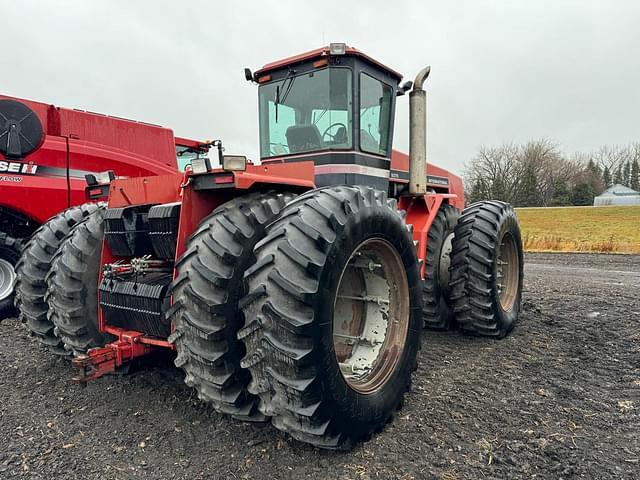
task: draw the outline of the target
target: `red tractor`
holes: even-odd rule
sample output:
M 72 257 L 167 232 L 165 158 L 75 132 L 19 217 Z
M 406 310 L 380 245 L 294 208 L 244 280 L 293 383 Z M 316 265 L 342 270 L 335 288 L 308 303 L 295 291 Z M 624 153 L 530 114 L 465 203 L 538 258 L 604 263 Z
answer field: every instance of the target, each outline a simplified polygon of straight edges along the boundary
M 42 299 L 46 286 L 43 281 L 52 256 L 71 227 L 96 207 L 82 206 L 86 201 L 86 176 L 99 177 L 101 172 L 112 171 L 123 177 L 144 176 L 175 173 L 179 169 L 177 158 L 185 165 L 191 152 L 199 143 L 192 140 L 175 138 L 171 130 L 153 125 L 77 110 L 62 108 L 47 104 L 0 95 L 0 320 L 14 313 L 13 285 L 16 277 L 13 269 L 23 247 L 35 232 L 37 237 L 29 246 L 22 270 L 32 284 L 33 292 L 26 292 L 25 302 L 32 296 L 36 306 L 32 302 L 24 310 L 27 316 L 23 317 L 38 336 L 48 342 L 52 341 L 51 328 L 47 329 L 47 323 L 35 318 L 47 312 L 46 304 Z M 53 217 L 52 221 L 42 228 L 44 222 Z
M 520 310 L 523 269 L 521 239 L 517 218 L 510 205 L 492 200 L 464 207 L 461 179 L 426 163 L 426 94 L 422 87 L 430 68 L 423 69 L 413 82 L 401 82 L 401 75 L 344 43 L 332 45 L 267 65 L 255 73 L 245 70 L 247 80 L 258 84 L 261 165 L 251 164 L 244 156 L 225 155 L 220 141 L 209 142 L 211 156 L 195 155 L 185 174 L 112 180 L 108 187 L 108 205 L 95 206 L 71 231 L 56 254 L 47 277 L 48 318 L 80 373 L 73 380 L 83 383 L 114 371 L 132 360 L 163 348 L 176 351 L 175 365 L 185 370 L 185 382 L 219 411 L 247 421 L 268 421 L 297 439 L 327 449 L 345 449 L 381 430 L 401 404 L 415 370 L 422 326 L 444 329 L 455 325 L 465 333 L 503 338 L 513 327 Z M 391 150 L 396 98 L 410 91 L 410 156 Z

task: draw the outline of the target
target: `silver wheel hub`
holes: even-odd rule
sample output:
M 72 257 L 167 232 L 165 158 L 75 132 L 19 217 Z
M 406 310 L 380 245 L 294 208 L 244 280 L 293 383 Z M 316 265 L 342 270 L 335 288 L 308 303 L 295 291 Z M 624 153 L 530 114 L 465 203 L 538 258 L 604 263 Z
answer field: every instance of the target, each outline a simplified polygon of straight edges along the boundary
M 448 291 L 448 287 L 449 283 L 450 275 L 449 269 L 451 261 L 450 255 L 452 248 L 452 240 L 454 235 L 453 231 L 444 238 L 440 254 L 439 265 L 439 282 L 442 290 Z
M 379 239 L 364 241 L 354 252 L 344 268 L 339 283 L 334 306 L 333 329 L 333 342 L 336 356 L 341 373 L 349 386 L 360 393 L 366 394 L 374 392 L 382 386 L 393 372 L 404 346 L 406 339 L 409 315 L 408 302 L 408 291 L 406 275 L 399 256 L 387 241 Z
M 14 267 L 10 262 L 4 259 L 0 259 L 0 301 L 6 299 L 13 293 L 16 276 L 15 274 Z

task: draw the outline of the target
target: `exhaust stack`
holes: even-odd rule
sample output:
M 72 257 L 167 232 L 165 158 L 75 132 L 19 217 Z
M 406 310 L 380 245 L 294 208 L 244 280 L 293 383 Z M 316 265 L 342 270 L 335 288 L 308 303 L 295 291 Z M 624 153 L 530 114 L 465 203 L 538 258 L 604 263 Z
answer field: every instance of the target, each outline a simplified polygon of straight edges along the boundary
M 426 171 L 426 91 L 422 88 L 424 83 L 430 72 L 430 66 L 427 66 L 418 73 L 415 79 L 412 90 L 409 94 L 410 120 L 409 174 L 410 178 L 409 191 L 410 195 L 422 195 L 426 194 L 426 184 L 427 180 Z

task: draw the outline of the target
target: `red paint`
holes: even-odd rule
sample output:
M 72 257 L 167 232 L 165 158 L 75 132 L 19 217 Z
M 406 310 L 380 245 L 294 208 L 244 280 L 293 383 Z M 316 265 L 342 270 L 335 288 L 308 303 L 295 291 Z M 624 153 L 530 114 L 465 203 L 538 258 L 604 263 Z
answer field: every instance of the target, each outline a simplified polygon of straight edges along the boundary
M 330 55 L 329 47 L 321 47 L 316 49 L 273 62 L 266 64 L 262 68 L 255 72 L 255 76 L 260 76 L 274 70 L 298 63 L 318 58 L 322 58 Z M 359 57 L 385 70 L 390 74 L 400 80 L 404 77 L 401 74 L 393 70 L 357 49 L 352 47 L 347 46 L 345 54 Z
M 0 176 L 20 177 L 20 182 L 0 181 L 0 206 L 22 214 L 39 224 L 66 208 L 86 202 L 84 172 L 100 172 L 112 170 L 119 176 L 126 177 L 160 175 L 177 172 L 175 145 L 200 146 L 200 141 L 174 137 L 173 132 L 169 129 L 150 124 L 79 110 L 58 107 L 44 103 L 0 95 L 0 99 L 12 99 L 23 103 L 34 111 L 42 123 L 45 136 L 41 147 L 20 162 L 38 165 L 35 175 L 5 174 Z M 0 154 L 0 161 L 6 160 Z
M 439 176 L 448 178 L 449 182 L 448 188 L 441 185 L 427 183 L 428 187 L 436 188 L 440 191 L 446 191 L 447 194 L 455 194 L 455 198 L 451 197 L 449 203 L 456 208 L 460 210 L 464 209 L 464 188 L 462 180 L 460 177 L 446 170 L 431 163 L 427 163 L 427 175 Z M 409 173 L 409 156 L 406 154 L 397 150 L 393 150 L 391 157 L 391 172 L 396 171 Z M 402 183 L 408 183 L 408 180 L 391 179 L 391 181 Z
M 417 256 L 421 263 L 420 275 L 424 280 L 424 273 L 426 265 L 426 258 L 428 235 L 429 230 L 434 220 L 438 213 L 440 206 L 444 203 L 448 203 L 455 206 L 454 203 L 457 199 L 456 194 L 429 194 L 422 196 L 404 196 L 399 198 L 398 208 L 406 211 L 406 223 L 413 225 L 413 240 L 418 241 L 417 250 Z
M 151 353 L 153 348 L 143 342 L 143 334 L 133 331 L 120 330 L 118 333 L 118 340 L 101 347 L 89 349 L 86 355 L 80 355 L 72 360 L 72 366 L 80 370 L 79 374 L 71 379 L 77 383 L 86 384 L 88 381 L 96 379 L 107 374 L 115 372 L 117 368 L 134 359 Z
M 219 176 L 215 177 L 214 182 L 217 184 L 223 184 L 234 183 L 234 179 L 233 175 L 227 175 L 225 176 Z

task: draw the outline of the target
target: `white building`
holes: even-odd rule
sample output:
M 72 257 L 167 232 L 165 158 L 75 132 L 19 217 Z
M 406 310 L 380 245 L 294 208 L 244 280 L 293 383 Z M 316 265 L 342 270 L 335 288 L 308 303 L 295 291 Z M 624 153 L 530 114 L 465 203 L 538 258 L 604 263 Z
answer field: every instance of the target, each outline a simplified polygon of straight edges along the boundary
M 615 184 L 607 189 L 601 195 L 594 197 L 594 206 L 625 205 L 640 205 L 640 192 L 619 184 Z

